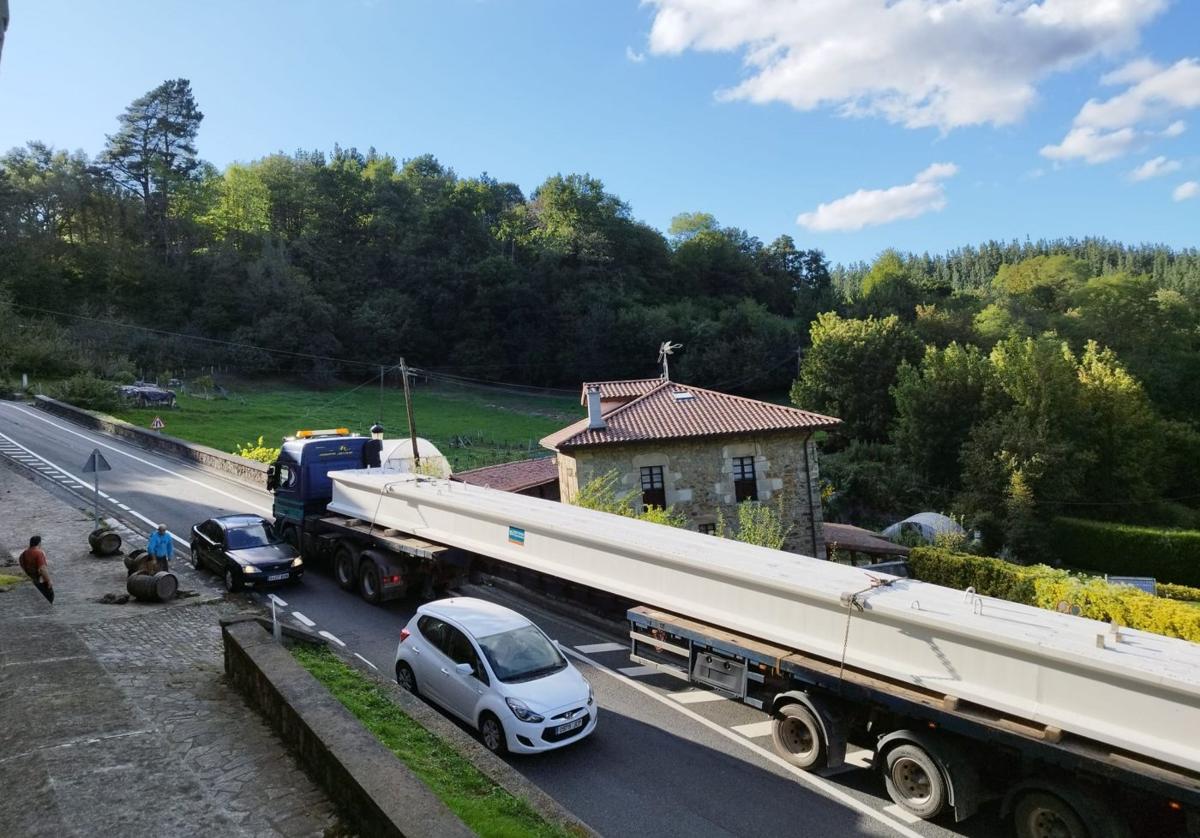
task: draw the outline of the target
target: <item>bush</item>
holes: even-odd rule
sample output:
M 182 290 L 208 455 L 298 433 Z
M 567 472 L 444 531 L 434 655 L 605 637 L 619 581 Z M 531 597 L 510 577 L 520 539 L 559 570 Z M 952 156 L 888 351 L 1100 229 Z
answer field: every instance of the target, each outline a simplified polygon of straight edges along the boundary
M 1200 588 L 1191 587 L 1169 583 L 1157 583 L 1157 591 L 1159 596 L 1175 600 L 1191 602 L 1200 602 Z
M 1065 564 L 1105 574 L 1150 576 L 1167 582 L 1191 586 L 1200 586 L 1200 531 L 1163 529 L 1064 517 L 1055 519 L 1051 537 L 1054 550 Z
M 114 385 L 86 372 L 67 379 L 51 389 L 51 394 L 54 398 L 81 408 L 105 412 L 117 410 L 120 406 L 120 399 Z
M 1110 584 L 1099 578 L 1074 576 L 1067 572 L 1044 566 L 1019 566 L 995 558 L 979 557 L 930 548 L 916 548 L 909 554 L 909 565 L 913 576 L 919 580 L 958 589 L 974 587 L 978 594 L 1054 610 L 1063 602 L 1079 608 L 1081 617 L 1113 622 L 1132 628 L 1200 643 L 1200 609 L 1174 600 L 1154 596 L 1129 586 Z M 1163 588 L 1200 600 L 1200 590 L 1169 585 L 1159 587 L 1164 597 L 1169 595 Z
M 279 457 L 281 449 L 264 446 L 264 437 L 260 435 L 256 441 L 238 445 L 234 453 L 244 458 L 268 464 L 274 464 Z

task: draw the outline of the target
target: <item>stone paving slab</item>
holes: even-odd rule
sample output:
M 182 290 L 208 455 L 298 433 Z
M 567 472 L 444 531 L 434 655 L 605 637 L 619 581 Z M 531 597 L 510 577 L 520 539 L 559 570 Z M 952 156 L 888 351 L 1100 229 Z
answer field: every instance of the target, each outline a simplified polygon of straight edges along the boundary
M 124 589 L 125 570 L 119 559 L 95 559 L 81 547 L 92 527 L 89 516 L 27 478 L 0 464 L 0 563 L 35 530 L 43 536 L 56 586 L 56 601 L 52 606 L 27 582 L 0 594 L 0 788 L 0 836 L 72 836 L 119 835 L 123 838 L 182 838 L 186 836 L 305 836 L 344 835 L 331 803 L 311 781 L 257 713 L 225 681 L 219 619 L 252 607 L 248 601 L 205 589 L 204 596 L 162 604 L 103 605 L 94 601 L 101 592 Z M 180 568 L 181 584 L 192 572 Z

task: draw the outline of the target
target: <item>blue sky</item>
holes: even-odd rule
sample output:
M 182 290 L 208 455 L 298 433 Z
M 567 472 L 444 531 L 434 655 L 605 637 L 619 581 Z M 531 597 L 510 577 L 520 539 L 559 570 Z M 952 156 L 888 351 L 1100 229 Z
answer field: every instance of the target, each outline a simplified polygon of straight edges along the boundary
M 767 241 L 784 232 L 840 261 L 871 259 L 885 247 L 934 252 L 991 238 L 1101 235 L 1125 241 L 1197 246 L 1200 227 L 1200 2 L 1159 0 L 904 0 L 804 0 L 795 4 L 764 0 L 309 0 L 107 2 L 11 0 L 12 19 L 0 64 L 0 149 L 35 139 L 95 155 L 125 104 L 168 77 L 189 77 L 205 118 L 199 138 L 200 155 L 220 166 L 297 148 L 374 147 L 402 158 L 430 152 L 463 176 L 486 172 L 528 191 L 556 172 L 590 172 L 631 205 L 635 216 L 663 230 L 677 212 L 704 210 Z

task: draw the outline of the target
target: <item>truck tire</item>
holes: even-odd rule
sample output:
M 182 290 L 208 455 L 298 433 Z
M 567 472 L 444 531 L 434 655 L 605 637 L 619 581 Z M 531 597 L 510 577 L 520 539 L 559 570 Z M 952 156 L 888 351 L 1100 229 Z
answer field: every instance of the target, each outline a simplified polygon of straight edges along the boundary
M 347 542 L 340 542 L 337 547 L 334 554 L 334 575 L 338 584 L 343 590 L 354 591 L 358 582 L 355 566 L 355 551 Z
M 378 567 L 374 561 L 365 558 L 360 562 L 359 573 L 359 588 L 362 598 L 368 602 L 377 605 L 382 602 L 382 580 Z
M 1015 834 L 1020 838 L 1093 838 L 1080 817 L 1069 804 L 1058 797 L 1047 792 L 1034 791 L 1026 794 L 1019 799 L 1014 810 Z
M 820 723 L 808 707 L 795 702 L 778 707 L 772 726 L 772 740 L 776 753 L 790 763 L 804 770 L 811 770 L 826 766 L 827 747 Z
M 889 797 L 899 806 L 916 816 L 926 820 L 934 818 L 943 811 L 948 801 L 948 787 L 939 765 L 925 750 L 914 744 L 903 744 L 893 748 L 886 753 L 884 760 L 884 780 Z

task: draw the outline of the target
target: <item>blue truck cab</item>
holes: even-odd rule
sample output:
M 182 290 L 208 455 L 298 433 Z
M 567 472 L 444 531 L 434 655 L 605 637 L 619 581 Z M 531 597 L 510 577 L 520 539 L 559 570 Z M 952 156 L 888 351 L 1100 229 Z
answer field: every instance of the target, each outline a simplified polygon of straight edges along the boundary
M 267 488 L 274 494 L 273 511 L 277 533 L 285 540 L 301 548 L 301 534 L 312 531 L 311 521 L 325 514 L 327 504 L 332 500 L 332 483 L 328 472 L 379 465 L 379 443 L 371 438 L 351 434 L 343 428 L 331 431 L 300 431 L 295 438 L 284 442 L 278 459 L 268 470 Z

